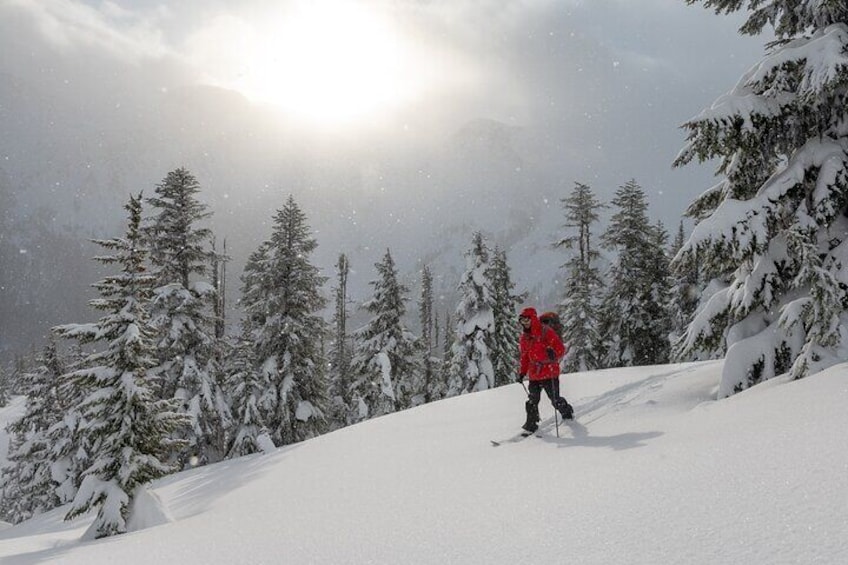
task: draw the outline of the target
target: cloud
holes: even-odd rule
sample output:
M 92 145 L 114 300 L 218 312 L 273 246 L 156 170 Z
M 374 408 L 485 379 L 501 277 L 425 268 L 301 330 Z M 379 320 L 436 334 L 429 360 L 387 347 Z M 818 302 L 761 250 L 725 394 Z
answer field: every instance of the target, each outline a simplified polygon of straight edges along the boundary
M 167 10 L 160 7 L 147 12 L 129 11 L 112 2 L 103 2 L 98 9 L 75 0 L 55 0 L 48 2 L 37 0 L 8 0 L 5 9 L 16 12 L 30 20 L 41 35 L 51 46 L 63 52 L 72 52 L 92 48 L 102 53 L 127 61 L 136 61 L 143 58 L 157 58 L 167 56 L 171 51 L 164 42 L 159 26 L 162 18 L 167 16 Z

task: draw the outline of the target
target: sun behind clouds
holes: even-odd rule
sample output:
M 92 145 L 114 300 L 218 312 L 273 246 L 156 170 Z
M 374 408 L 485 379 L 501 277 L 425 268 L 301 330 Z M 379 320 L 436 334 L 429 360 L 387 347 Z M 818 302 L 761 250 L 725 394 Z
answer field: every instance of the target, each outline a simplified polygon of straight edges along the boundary
M 410 72 L 410 53 L 394 27 L 365 4 L 339 0 L 313 0 L 292 3 L 260 23 L 248 24 L 244 20 L 222 19 L 206 30 L 200 39 L 204 47 L 204 63 L 215 83 L 240 91 L 253 101 L 274 106 L 293 118 L 314 124 L 335 127 L 371 119 L 400 107 L 413 95 L 413 82 L 405 75 Z

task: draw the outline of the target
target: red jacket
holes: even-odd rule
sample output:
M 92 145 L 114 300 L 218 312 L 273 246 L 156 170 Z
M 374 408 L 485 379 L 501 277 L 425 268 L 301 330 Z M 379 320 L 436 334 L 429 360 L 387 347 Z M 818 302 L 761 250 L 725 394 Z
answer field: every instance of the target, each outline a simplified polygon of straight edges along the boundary
M 554 330 L 542 324 L 539 319 L 536 310 L 532 308 L 525 308 L 520 315 L 530 317 L 531 323 L 530 328 L 522 333 L 519 343 L 520 361 L 520 375 L 528 377 L 530 381 L 537 381 L 546 380 L 559 377 L 560 371 L 559 362 L 565 354 L 566 349 L 562 341 Z M 548 353 L 548 349 L 553 350 L 555 359 L 551 359 Z

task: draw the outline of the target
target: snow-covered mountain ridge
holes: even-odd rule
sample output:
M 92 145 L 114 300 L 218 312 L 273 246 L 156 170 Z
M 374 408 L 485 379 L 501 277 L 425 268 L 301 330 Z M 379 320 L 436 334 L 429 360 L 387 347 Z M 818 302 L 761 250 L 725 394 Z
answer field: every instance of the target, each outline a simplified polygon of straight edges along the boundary
M 90 517 L 64 524 L 61 509 L 0 533 L 2 563 L 483 563 L 848 563 L 848 455 L 843 434 L 848 424 L 846 363 L 797 382 L 778 378 L 722 401 L 714 401 L 722 361 L 606 370 L 562 376 L 563 391 L 576 408 L 577 420 L 555 430 L 550 405 L 543 399 L 542 416 L 548 423 L 541 436 L 493 448 L 489 441 L 512 437 L 523 419 L 524 390 L 517 384 L 482 393 L 457 397 L 366 422 L 294 446 L 184 472 L 156 482 L 136 509 L 135 520 L 154 526 L 103 541 L 79 543 Z

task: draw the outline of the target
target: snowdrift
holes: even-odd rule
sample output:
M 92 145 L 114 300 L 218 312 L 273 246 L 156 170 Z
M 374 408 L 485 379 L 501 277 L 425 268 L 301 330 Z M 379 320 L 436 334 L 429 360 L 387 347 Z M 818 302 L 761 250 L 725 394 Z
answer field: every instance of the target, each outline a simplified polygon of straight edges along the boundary
M 848 563 L 848 452 L 843 434 L 848 427 L 848 365 L 843 364 L 801 381 L 773 380 L 724 401 L 715 401 L 721 361 L 610 370 L 562 376 L 563 392 L 576 409 L 577 421 L 556 427 L 549 402 L 543 397 L 541 436 L 493 447 L 490 442 L 514 436 L 523 420 L 524 390 L 517 384 L 482 393 L 458 397 L 378 419 L 279 450 L 180 473 L 154 483 L 137 505 L 135 519 L 146 528 L 118 537 L 90 542 L 79 541 L 91 518 L 64 523 L 61 509 L 0 532 L 0 561 L 11 564 L 54 562 L 66 564 L 237 563 L 367 563 L 462 564 L 571 563 L 589 564 L 726 563 Z

